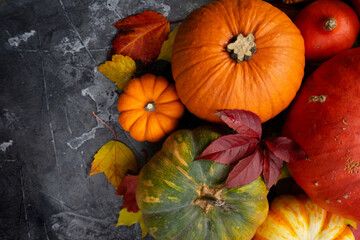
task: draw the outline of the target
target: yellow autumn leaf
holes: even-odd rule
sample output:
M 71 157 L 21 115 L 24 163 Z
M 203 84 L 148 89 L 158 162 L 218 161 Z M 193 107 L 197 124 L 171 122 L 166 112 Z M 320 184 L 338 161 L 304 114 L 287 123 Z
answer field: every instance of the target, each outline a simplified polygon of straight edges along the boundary
M 112 81 L 115 82 L 118 89 L 123 90 L 126 85 L 133 75 L 136 70 L 136 66 L 135 61 L 131 58 L 127 56 L 119 55 L 116 54 L 112 56 L 112 61 L 107 61 L 103 64 L 98 67 L 98 70 L 104 75 Z
M 139 223 L 142 231 L 142 238 L 143 238 L 147 235 L 148 231 L 148 230 L 144 224 L 143 220 L 142 211 L 140 210 L 137 212 L 136 213 L 132 212 L 128 212 L 126 208 L 123 208 L 119 213 L 118 224 L 117 222 L 116 227 L 123 225 L 130 226 L 136 223 Z
M 91 168 L 89 176 L 102 172 L 105 174 L 109 182 L 116 188 L 119 186 L 121 181 L 126 174 L 128 170 L 135 172 L 137 172 L 137 164 L 135 156 L 131 150 L 124 144 L 116 140 L 112 140 L 107 143 L 101 147 L 94 157 Z
M 178 30 L 178 27 L 177 27 L 172 31 L 171 31 L 168 38 L 162 45 L 159 56 L 158 56 L 157 60 L 164 60 L 170 62 L 171 62 L 172 54 L 172 50 L 174 42 L 174 40 Z

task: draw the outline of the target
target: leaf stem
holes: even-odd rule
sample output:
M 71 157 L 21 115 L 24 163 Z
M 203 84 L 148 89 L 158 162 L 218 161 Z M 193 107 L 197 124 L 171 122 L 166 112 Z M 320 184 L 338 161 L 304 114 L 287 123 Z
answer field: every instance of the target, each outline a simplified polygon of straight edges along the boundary
M 184 19 L 179 19 L 181 20 L 169 21 L 170 24 L 172 24 L 178 23 L 184 21 Z
M 118 139 L 117 138 L 117 136 L 114 130 L 101 119 L 93 112 L 91 113 L 102 123 L 110 130 L 111 130 L 114 135 L 114 140 Z

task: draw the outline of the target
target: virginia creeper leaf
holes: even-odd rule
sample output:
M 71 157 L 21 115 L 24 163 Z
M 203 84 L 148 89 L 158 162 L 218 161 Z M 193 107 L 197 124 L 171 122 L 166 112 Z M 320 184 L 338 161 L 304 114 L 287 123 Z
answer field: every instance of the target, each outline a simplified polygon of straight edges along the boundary
M 217 114 L 221 119 L 224 122 L 231 128 L 233 129 L 240 134 L 246 136 L 260 139 L 261 138 L 262 130 L 261 121 L 259 117 L 254 113 L 250 111 L 235 109 L 231 110 L 223 110 L 217 113 Z
M 111 61 L 107 61 L 103 64 L 98 67 L 98 70 L 109 79 L 114 82 L 115 82 L 118 89 L 123 90 L 126 85 L 130 79 L 131 79 L 134 74 L 136 70 L 136 65 L 135 61 L 131 58 L 127 56 L 119 55 L 116 54 L 112 56 L 112 60 Z
M 120 20 L 113 25 L 120 30 L 113 42 L 113 49 L 116 54 L 120 54 L 128 56 L 135 60 L 141 60 L 144 64 L 148 64 L 154 60 L 159 55 L 162 44 L 168 37 L 170 30 L 170 22 L 162 15 L 154 11 L 144 11 L 143 13 L 130 16 Z
M 279 159 L 286 162 L 293 162 L 306 159 L 306 155 L 303 149 L 294 141 L 286 137 L 270 137 L 263 140 L 268 150 L 270 151 Z
M 236 163 L 243 158 L 246 157 L 254 151 L 258 141 L 257 139 L 245 136 L 238 134 L 230 134 L 228 135 L 222 136 L 215 140 L 207 147 L 205 149 L 195 160 L 204 159 L 211 160 L 220 163 L 226 164 L 228 165 Z
M 126 207 L 125 209 L 124 207 L 119 213 L 119 217 L 116 226 L 117 227 L 121 225 L 131 226 L 132 225 L 136 223 L 139 223 L 142 231 L 142 238 L 143 238 L 147 235 L 148 231 L 148 230 L 144 224 L 143 219 L 142 212 L 140 209 L 139 211 L 135 213 L 127 211 Z
M 283 163 L 283 161 L 277 158 L 271 151 L 265 150 L 264 164 L 263 169 L 263 175 L 264 181 L 268 189 L 278 180 L 280 176 Z
M 172 50 L 174 42 L 175 37 L 177 33 L 179 27 L 177 27 L 172 31 L 171 31 L 168 38 L 162 45 L 159 56 L 158 56 L 157 60 L 164 60 L 170 62 L 171 62 L 172 54 Z
M 136 200 L 136 189 L 138 180 L 138 176 L 128 175 L 122 179 L 122 180 L 119 186 L 118 186 L 116 194 L 118 195 L 122 195 L 123 197 L 123 203 L 122 208 L 126 208 L 130 212 L 135 212 L 139 211 L 139 209 Z
M 102 172 L 105 174 L 109 182 L 116 188 L 120 185 L 121 181 L 126 174 L 128 170 L 135 172 L 137 172 L 137 164 L 135 156 L 131 150 L 124 144 L 118 141 L 112 140 L 107 143 L 98 150 L 94 157 L 91 168 L 89 176 Z
M 255 151 L 254 153 L 243 159 L 239 161 L 231 171 L 230 171 L 223 188 L 229 188 L 241 186 L 248 184 L 257 179 L 260 175 L 263 169 L 264 153 L 263 155 L 262 149 L 258 146 Z
M 220 163 L 231 165 L 235 165 L 231 171 L 230 171 L 223 187 L 227 188 L 245 185 L 257 179 L 261 173 L 268 189 L 279 179 L 284 162 L 291 162 L 306 159 L 306 154 L 300 146 L 292 140 L 285 137 L 269 138 L 261 141 L 262 127 L 260 119 L 256 114 L 249 111 L 234 109 L 232 110 L 223 110 L 218 112 L 218 116 L 231 128 L 238 133 L 221 136 L 210 144 L 195 160 L 204 159 L 211 160 Z M 282 177 L 287 177 L 285 172 Z

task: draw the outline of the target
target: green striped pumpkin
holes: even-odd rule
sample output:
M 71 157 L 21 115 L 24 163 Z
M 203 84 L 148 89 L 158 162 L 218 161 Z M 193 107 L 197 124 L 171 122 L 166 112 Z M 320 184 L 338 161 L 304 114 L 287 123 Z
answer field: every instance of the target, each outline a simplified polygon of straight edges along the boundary
M 254 235 L 258 226 L 265 220 L 268 212 L 267 189 L 261 177 L 246 186 L 226 189 L 220 189 L 231 167 L 211 161 L 205 160 L 193 161 L 211 142 L 221 135 L 210 128 L 198 128 L 194 130 L 180 130 L 174 133 L 165 141 L 161 150 L 144 166 L 139 175 L 136 197 L 138 205 L 142 209 L 144 222 L 150 233 L 155 239 L 192 239 L 221 240 L 251 239 Z

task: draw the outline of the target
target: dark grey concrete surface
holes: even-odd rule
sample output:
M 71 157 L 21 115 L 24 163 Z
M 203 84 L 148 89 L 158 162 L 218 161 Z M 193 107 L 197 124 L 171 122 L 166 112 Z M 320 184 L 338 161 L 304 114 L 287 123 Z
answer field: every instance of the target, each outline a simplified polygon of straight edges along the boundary
M 141 151 L 145 149 L 150 156 L 159 149 L 159 144 L 141 143 L 134 141 L 127 133 L 122 130 L 117 121 L 118 113 L 116 107 L 117 97 L 115 85 L 95 69 L 110 57 L 111 42 L 118 31 L 111 25 L 121 18 L 147 10 L 155 10 L 163 14 L 170 20 L 182 19 L 194 9 L 211 0 L 14 0 L 0 0 L 0 193 L 0 239 L 39 239 L 44 240 L 51 239 L 141 239 L 141 231 L 139 225 L 115 227 L 122 204 L 122 197 L 114 194 L 115 190 L 102 173 L 88 178 L 93 157 L 99 148 L 108 141 L 113 139 L 112 133 L 91 115 L 93 111 L 116 131 L 119 140 L 127 144 L 135 152 L 140 167 L 146 162 Z

